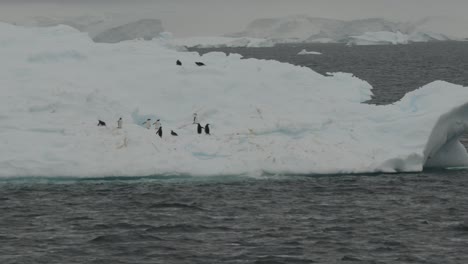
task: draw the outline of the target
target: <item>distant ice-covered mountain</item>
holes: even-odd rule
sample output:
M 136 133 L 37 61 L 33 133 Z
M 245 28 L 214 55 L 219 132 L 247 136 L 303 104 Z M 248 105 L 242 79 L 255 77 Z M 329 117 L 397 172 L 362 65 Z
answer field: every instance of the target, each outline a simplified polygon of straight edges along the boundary
M 242 31 L 237 33 L 227 34 L 223 37 L 219 36 L 205 37 L 195 37 L 173 40 L 178 45 L 196 47 L 259 47 L 272 46 L 278 43 L 347 43 L 351 45 L 400 44 L 415 42 L 454 40 L 468 40 L 468 30 L 465 26 L 467 21 L 450 17 L 429 17 L 413 22 L 399 22 L 391 21 L 381 18 L 372 18 L 347 21 L 335 19 L 311 17 L 304 15 L 273 18 L 265 18 L 254 20 Z M 94 41 L 112 43 L 134 39 L 151 39 L 159 36 L 164 30 L 161 20 L 153 18 L 146 18 L 142 19 L 121 14 L 105 14 L 101 16 L 86 15 L 73 17 L 33 17 L 16 21 L 8 21 L 17 25 L 34 26 L 53 26 L 61 24 L 71 26 L 83 32 L 87 32 Z

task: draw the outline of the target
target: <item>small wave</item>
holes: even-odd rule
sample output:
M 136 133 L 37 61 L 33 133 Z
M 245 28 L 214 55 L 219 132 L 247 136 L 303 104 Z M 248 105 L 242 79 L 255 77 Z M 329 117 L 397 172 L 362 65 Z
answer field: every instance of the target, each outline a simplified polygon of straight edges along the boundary
M 154 227 L 150 225 L 140 224 L 120 223 L 115 223 L 117 224 L 97 224 L 90 227 L 91 230 L 95 230 L 98 229 L 102 230 L 109 229 L 121 229 L 125 230 L 138 229 L 146 229 Z
M 281 256 L 263 256 L 258 258 L 254 263 L 259 264 L 284 264 L 288 263 L 295 264 L 302 264 L 317 263 L 314 261 L 309 259 L 296 257 L 290 256 L 285 256 L 279 255 Z
M 156 236 L 152 235 L 142 234 L 134 232 L 127 232 L 119 234 L 101 235 L 94 238 L 89 241 L 91 243 L 123 243 L 128 242 L 149 241 L 162 241 L 162 239 Z
M 467 232 L 468 232 L 468 223 L 464 223 L 460 224 L 453 226 L 453 229 L 458 231 Z
M 148 232 L 175 232 L 173 231 L 182 232 L 200 232 L 210 230 L 226 231 L 231 230 L 230 228 L 221 226 L 207 226 L 201 225 L 181 224 L 177 224 L 173 225 L 165 225 L 154 227 L 152 227 L 145 230 Z
M 150 208 L 172 208 L 189 209 L 203 211 L 205 211 L 206 210 L 202 208 L 193 204 L 174 203 L 158 203 L 150 206 Z
M 349 256 L 345 255 L 347 256 L 343 256 L 341 260 L 344 261 L 359 262 L 363 261 L 359 258 L 353 256 Z
M 92 220 L 92 218 L 85 216 L 81 216 L 79 217 L 74 217 L 66 218 L 63 220 L 67 222 L 72 221 L 77 221 L 88 220 Z

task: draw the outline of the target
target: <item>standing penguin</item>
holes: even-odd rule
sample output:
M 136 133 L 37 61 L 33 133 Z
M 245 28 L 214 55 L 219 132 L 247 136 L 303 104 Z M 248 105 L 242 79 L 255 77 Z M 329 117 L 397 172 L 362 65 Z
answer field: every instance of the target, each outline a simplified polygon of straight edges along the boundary
M 197 133 L 199 134 L 203 133 L 202 132 L 203 127 L 198 123 L 197 124 Z
M 159 128 L 156 133 L 156 134 L 160 136 L 161 139 L 162 137 L 162 126 L 159 126 Z
M 174 136 L 178 136 L 178 134 L 172 130 L 171 131 L 171 135 Z
M 193 116 L 193 124 L 199 123 L 198 122 L 197 113 L 194 113 Z
M 210 131 L 209 124 L 206 124 L 204 129 L 206 134 L 209 135 L 210 135 Z
M 122 128 L 122 122 L 123 124 L 122 118 L 121 116 L 117 122 L 117 128 L 120 129 Z
M 156 119 L 158 120 L 154 123 L 153 123 L 155 126 L 155 130 L 158 130 L 161 126 L 161 124 L 160 119 Z
M 144 123 L 141 123 L 145 125 L 147 129 L 150 129 L 151 125 L 151 121 L 150 123 L 151 119 L 148 118 Z

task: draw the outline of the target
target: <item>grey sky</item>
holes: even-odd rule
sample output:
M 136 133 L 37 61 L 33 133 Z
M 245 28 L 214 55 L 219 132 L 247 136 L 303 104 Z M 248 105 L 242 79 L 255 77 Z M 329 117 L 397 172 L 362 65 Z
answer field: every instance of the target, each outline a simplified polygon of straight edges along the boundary
M 162 20 L 165 28 L 179 37 L 202 35 L 219 35 L 242 30 L 252 19 L 268 17 L 278 17 L 298 14 L 302 14 L 319 17 L 346 19 L 381 17 L 401 21 L 408 21 L 430 16 L 444 16 L 464 18 L 468 9 L 468 0 L 311 0 L 0 0 L 0 20 L 19 21 L 28 17 L 41 16 L 59 16 L 104 15 L 117 14 L 130 20 L 140 18 L 157 18 Z

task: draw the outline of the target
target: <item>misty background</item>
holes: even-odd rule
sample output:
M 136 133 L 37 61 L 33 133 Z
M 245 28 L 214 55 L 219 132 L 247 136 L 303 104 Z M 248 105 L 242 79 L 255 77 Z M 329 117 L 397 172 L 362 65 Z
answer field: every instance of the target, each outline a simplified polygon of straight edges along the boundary
M 468 30 L 464 28 L 468 21 L 465 17 L 468 9 L 468 0 L 391 0 L 277 0 L 142 0 L 131 1 L 117 0 L 0 0 L 0 20 L 25 25 L 32 24 L 38 20 L 75 18 L 80 17 L 97 17 L 101 19 L 111 21 L 109 27 L 134 21 L 145 18 L 160 19 L 165 30 L 173 33 L 175 37 L 208 36 L 217 36 L 241 31 L 252 21 L 259 18 L 282 17 L 301 14 L 306 16 L 340 19 L 347 20 L 378 17 L 400 22 L 414 21 L 427 17 L 445 18 L 444 29 L 457 34 L 462 33 L 468 35 Z

